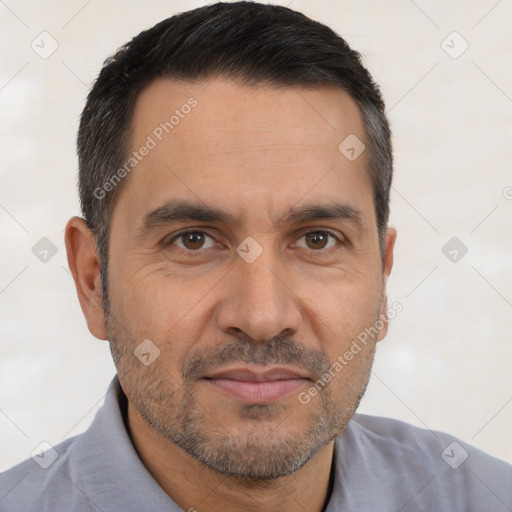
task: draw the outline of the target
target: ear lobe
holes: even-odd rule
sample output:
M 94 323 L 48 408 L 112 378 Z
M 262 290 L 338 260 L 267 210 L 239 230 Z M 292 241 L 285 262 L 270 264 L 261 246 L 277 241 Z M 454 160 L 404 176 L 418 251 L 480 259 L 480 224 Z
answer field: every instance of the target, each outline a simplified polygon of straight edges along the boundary
M 383 271 L 384 283 L 386 283 L 389 276 L 392 270 L 394 259 L 394 248 L 397 236 L 397 232 L 395 228 L 388 227 L 386 233 L 386 238 L 385 242 L 386 246 L 386 251 L 384 259 Z
M 393 266 L 393 254 L 397 233 L 396 229 L 389 227 L 386 232 L 386 251 L 383 263 L 383 278 L 382 287 L 383 285 L 382 294 L 383 294 L 380 311 L 379 318 L 384 324 L 384 325 L 377 335 L 377 341 L 381 341 L 387 334 L 389 321 L 387 312 L 388 310 L 388 302 L 386 285 Z
M 379 330 L 377 337 L 377 341 L 381 341 L 386 336 L 388 329 L 389 321 L 387 313 L 388 307 L 388 302 L 387 295 L 385 295 L 381 303 L 380 311 L 378 320 L 375 322 L 383 323 L 383 326 Z M 383 293 L 385 294 L 385 290 Z
M 73 217 L 68 221 L 65 232 L 65 241 L 69 268 L 74 279 L 79 301 L 90 331 L 95 337 L 104 340 L 108 339 L 105 327 L 105 320 L 102 305 L 103 290 L 99 271 L 100 265 L 94 235 L 81 217 Z

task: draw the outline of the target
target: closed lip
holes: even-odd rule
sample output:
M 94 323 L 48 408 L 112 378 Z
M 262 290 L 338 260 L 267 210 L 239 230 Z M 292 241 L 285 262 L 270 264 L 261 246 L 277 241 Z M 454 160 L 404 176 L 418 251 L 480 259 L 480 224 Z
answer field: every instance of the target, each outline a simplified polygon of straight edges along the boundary
M 285 367 L 275 367 L 264 369 L 265 370 L 254 367 L 243 366 L 245 367 L 236 367 L 217 371 L 203 377 L 206 379 L 224 379 L 248 382 L 266 382 L 295 379 L 306 379 L 311 380 L 309 376 L 304 372 L 297 369 L 293 369 Z

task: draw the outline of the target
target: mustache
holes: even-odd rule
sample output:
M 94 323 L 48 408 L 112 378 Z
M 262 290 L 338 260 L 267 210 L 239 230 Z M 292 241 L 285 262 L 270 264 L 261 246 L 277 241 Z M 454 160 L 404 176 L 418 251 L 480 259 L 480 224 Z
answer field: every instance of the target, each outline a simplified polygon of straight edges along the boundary
M 307 347 L 302 343 L 283 336 L 276 336 L 266 342 L 262 341 L 256 342 L 248 338 L 241 338 L 218 347 L 207 348 L 191 354 L 184 359 L 182 366 L 182 374 L 184 382 L 203 377 L 210 369 L 224 364 L 240 362 L 264 365 L 293 365 L 310 373 L 319 379 L 330 367 L 329 357 L 321 351 Z

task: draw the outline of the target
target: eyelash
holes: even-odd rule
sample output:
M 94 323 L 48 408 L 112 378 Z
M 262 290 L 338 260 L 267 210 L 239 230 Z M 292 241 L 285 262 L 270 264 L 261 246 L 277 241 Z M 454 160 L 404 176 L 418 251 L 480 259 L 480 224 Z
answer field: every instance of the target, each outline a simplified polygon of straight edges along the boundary
M 319 253 L 327 254 L 339 248 L 338 245 L 344 245 L 346 244 L 345 240 L 341 240 L 335 233 L 328 229 L 318 229 L 305 232 L 299 237 L 299 240 L 309 234 L 326 234 L 335 239 L 338 243 L 336 246 L 325 249 L 312 249 L 302 248 L 302 249 L 314 254 L 321 254 Z M 173 236 L 169 241 L 165 243 L 166 246 L 170 246 L 181 237 L 192 233 L 196 234 L 198 233 L 203 234 L 209 237 L 213 240 L 216 240 L 211 234 L 204 230 L 196 229 L 188 229 Z M 192 250 L 180 247 L 177 247 L 183 250 L 190 254 L 197 255 L 206 250 L 201 248 L 196 250 Z

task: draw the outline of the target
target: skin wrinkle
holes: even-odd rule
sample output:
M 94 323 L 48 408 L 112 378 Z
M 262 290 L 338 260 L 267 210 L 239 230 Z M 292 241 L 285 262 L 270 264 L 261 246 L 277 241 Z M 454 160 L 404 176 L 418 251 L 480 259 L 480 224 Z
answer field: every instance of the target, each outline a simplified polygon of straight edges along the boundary
M 305 90 L 298 96 L 292 88 L 253 90 L 224 79 L 205 88 L 191 84 L 187 92 L 198 99 L 198 107 L 133 170 L 121 193 L 112 217 L 109 268 L 109 293 L 101 319 L 97 310 L 90 314 L 89 325 L 105 325 L 107 333 L 95 332 L 109 339 L 120 382 L 128 400 L 128 427 L 135 447 L 149 472 L 180 507 L 215 512 L 223 510 L 296 510 L 299 502 L 306 510 L 321 511 L 327 497 L 334 439 L 343 431 L 366 390 L 377 341 L 383 338 L 387 328 L 368 340 L 357 355 L 306 405 L 299 403 L 298 394 L 311 388 L 349 348 L 359 333 L 372 326 L 386 310 L 386 279 L 391 269 L 394 231 L 388 231 L 388 260 L 381 262 L 372 188 L 363 156 L 351 163 L 337 150 L 340 142 L 349 133 L 363 134 L 359 110 L 347 94 L 339 89 Z M 310 377 L 297 392 L 269 404 L 242 403 L 218 391 L 203 377 L 234 362 L 260 368 L 276 364 L 300 368 Z M 220 207 L 233 214 L 238 224 L 183 221 L 141 235 L 138 229 L 145 215 L 174 198 Z M 138 147 L 165 114 L 161 105 L 182 105 L 184 96 L 167 80 L 157 80 L 143 91 L 137 102 L 132 123 L 133 147 Z M 349 204 L 362 214 L 363 226 L 324 219 L 279 225 L 279 221 L 290 208 L 311 204 L 331 204 L 333 199 L 342 204 Z M 306 251 L 293 245 L 300 235 L 322 229 L 345 232 L 350 242 L 324 256 L 321 251 Z M 204 249 L 194 258 L 183 249 L 163 242 L 184 229 L 207 231 L 225 247 Z M 247 263 L 234 250 L 245 237 L 252 236 L 264 250 L 253 263 Z M 161 350 L 153 363 L 146 367 L 133 355 L 136 347 L 147 338 Z M 309 105 L 322 112 L 330 112 L 333 131 Z M 216 132 L 205 125 L 209 118 L 225 128 Z M 224 143 L 241 150 L 223 151 Z

